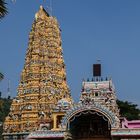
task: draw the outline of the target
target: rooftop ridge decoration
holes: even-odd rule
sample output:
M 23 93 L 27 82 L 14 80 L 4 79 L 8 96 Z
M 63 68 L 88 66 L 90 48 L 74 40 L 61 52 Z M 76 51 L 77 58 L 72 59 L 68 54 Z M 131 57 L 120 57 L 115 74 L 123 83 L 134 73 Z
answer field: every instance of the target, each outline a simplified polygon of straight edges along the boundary
M 10 110 L 10 112 L 6 118 L 4 124 L 4 135 L 11 133 L 15 133 L 30 132 L 34 131 L 38 129 L 41 123 L 52 122 L 52 112 L 60 99 L 66 99 L 71 105 L 72 101 L 69 88 L 67 84 L 66 77 L 65 66 L 63 56 L 61 38 L 61 34 L 60 30 L 59 25 L 56 19 L 48 14 L 41 5 L 39 11 L 35 15 L 35 21 L 33 22 L 31 30 L 29 36 L 29 41 L 27 50 L 26 54 L 24 67 L 21 73 L 20 82 L 17 91 L 18 93 L 16 97 L 13 101 Z

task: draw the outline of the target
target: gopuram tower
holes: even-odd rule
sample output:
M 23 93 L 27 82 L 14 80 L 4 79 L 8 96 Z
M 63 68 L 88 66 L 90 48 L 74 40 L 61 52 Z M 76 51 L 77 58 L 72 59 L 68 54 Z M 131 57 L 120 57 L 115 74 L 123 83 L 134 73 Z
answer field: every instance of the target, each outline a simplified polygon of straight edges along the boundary
M 39 11 L 36 13 L 34 22 L 33 22 L 31 30 L 29 36 L 29 41 L 27 50 L 26 54 L 24 67 L 22 71 L 19 85 L 17 91 L 18 93 L 16 97 L 13 101 L 10 110 L 10 112 L 6 118 L 4 124 L 4 132 L 3 134 L 5 139 L 14 139 L 14 134 L 16 140 L 18 133 L 19 135 L 23 134 L 24 139 L 24 134 L 29 133 L 36 130 L 40 128 L 40 124 L 45 124 L 49 123 L 49 127 L 51 127 L 53 119 L 52 118 L 52 111 L 57 105 L 60 100 L 66 101 L 72 104 L 72 100 L 69 88 L 66 81 L 66 75 L 65 66 L 63 57 L 60 28 L 57 21 L 55 17 L 50 16 L 44 9 L 41 5 Z

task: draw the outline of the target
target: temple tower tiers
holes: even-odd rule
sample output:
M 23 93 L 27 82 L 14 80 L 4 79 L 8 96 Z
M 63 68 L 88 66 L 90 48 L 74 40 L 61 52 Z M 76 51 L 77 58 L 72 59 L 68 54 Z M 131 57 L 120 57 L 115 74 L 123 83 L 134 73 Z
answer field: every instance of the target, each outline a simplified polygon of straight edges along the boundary
M 103 80 L 95 79 L 97 80 L 87 81 L 83 81 L 82 84 L 82 90 L 80 99 L 80 103 L 84 105 L 89 105 L 96 104 L 101 106 L 109 111 L 111 111 L 116 117 L 116 122 L 118 119 L 118 122 L 115 127 L 119 127 L 120 123 L 118 118 L 120 117 L 119 112 L 118 106 L 116 102 L 117 98 L 116 96 L 115 89 L 114 85 L 111 79 L 107 80 L 109 79 L 104 80 L 102 79 Z
M 60 30 L 57 20 L 51 16 L 44 10 L 41 5 L 39 11 L 36 13 L 34 22 L 33 23 L 31 31 L 29 35 L 29 39 L 28 48 L 26 54 L 24 67 L 21 74 L 21 77 L 17 92 L 18 92 L 17 97 L 13 101 L 11 106 L 9 115 L 6 118 L 4 125 L 4 133 L 30 132 L 38 129 L 40 123 L 52 122 L 52 114 L 53 108 L 55 108 L 59 100 L 64 99 L 72 103 L 72 99 L 70 93 L 66 80 L 65 64 L 64 63 L 62 49 L 61 41 Z

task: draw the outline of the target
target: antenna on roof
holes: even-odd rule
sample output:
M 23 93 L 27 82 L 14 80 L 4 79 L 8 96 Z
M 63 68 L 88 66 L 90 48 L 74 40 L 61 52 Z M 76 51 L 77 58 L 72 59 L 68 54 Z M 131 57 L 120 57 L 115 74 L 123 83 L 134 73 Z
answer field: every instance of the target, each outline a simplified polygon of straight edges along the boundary
M 52 17 L 53 8 L 52 7 L 52 0 L 50 0 L 50 13 Z
M 52 7 L 52 0 L 48 0 L 50 1 L 47 3 L 49 3 L 47 7 L 47 9 L 50 15 L 52 16 L 52 10 L 53 12 Z M 46 0 L 43 1 L 46 2 Z
M 97 63 L 101 63 L 101 60 L 99 59 L 97 59 Z
M 14 3 L 16 3 L 16 0 L 10 0 Z

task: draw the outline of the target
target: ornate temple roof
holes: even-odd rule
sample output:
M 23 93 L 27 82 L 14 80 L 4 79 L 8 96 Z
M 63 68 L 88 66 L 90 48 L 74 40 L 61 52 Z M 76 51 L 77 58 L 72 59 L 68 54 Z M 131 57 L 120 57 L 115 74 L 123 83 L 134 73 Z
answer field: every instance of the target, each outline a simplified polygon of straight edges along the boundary
M 48 14 L 41 5 L 39 11 L 35 15 L 35 21 L 33 22 L 31 30 L 29 34 L 29 41 L 27 51 L 26 53 L 24 66 L 21 75 L 20 82 L 18 88 L 18 92 L 16 97 L 13 101 L 11 106 L 10 111 L 4 123 L 4 133 L 28 132 L 34 131 L 39 128 L 40 123 L 53 121 L 52 114 L 53 110 L 58 104 L 67 107 L 72 100 L 69 88 L 66 79 L 66 73 L 62 50 L 61 35 L 59 25 L 56 19 Z

